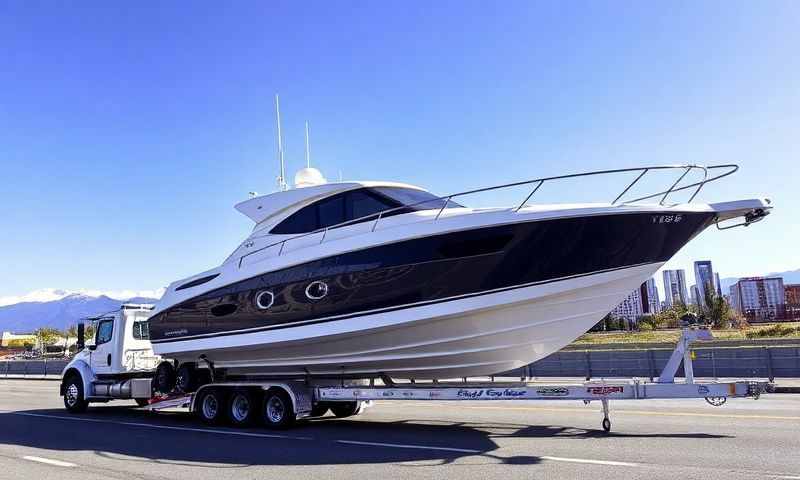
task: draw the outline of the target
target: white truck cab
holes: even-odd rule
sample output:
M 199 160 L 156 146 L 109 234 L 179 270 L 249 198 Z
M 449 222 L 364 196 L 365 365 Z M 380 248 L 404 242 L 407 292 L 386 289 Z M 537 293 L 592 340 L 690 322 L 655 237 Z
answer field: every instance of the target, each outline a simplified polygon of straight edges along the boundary
M 61 394 L 64 398 L 64 404 L 69 411 L 78 412 L 85 410 L 89 402 L 106 402 L 112 399 L 133 399 L 144 405 L 151 396 L 151 381 L 161 357 L 154 354 L 149 339 L 148 318 L 154 306 L 147 304 L 123 304 L 118 311 L 87 319 L 95 325 L 94 343 L 84 345 L 83 324 L 79 324 L 79 336 L 78 347 L 82 349 L 71 360 L 62 373 Z

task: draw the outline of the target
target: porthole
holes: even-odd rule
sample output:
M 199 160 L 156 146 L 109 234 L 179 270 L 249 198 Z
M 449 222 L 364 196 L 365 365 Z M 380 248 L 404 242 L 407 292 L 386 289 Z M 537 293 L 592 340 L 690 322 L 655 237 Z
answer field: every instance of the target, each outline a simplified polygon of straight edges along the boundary
M 256 295 L 255 302 L 257 307 L 262 310 L 267 310 L 273 305 L 274 301 L 274 294 L 270 291 L 265 290 L 260 292 Z
M 305 291 L 307 297 L 312 300 L 319 300 L 323 298 L 327 295 L 329 290 L 328 286 L 325 282 L 319 281 L 314 281 L 308 285 Z

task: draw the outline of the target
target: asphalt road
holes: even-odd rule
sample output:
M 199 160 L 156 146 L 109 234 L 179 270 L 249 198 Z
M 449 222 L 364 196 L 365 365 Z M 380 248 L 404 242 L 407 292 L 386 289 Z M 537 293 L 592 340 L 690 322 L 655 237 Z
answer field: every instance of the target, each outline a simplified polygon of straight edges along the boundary
M 260 429 L 209 428 L 185 413 L 153 414 L 133 409 L 130 402 L 94 406 L 85 415 L 70 415 L 63 410 L 55 381 L 0 380 L 0 479 L 169 479 L 214 480 L 264 478 L 343 478 L 475 479 L 514 478 L 639 478 L 760 479 L 765 478 L 800 479 L 800 395 L 772 394 L 757 400 L 735 398 L 719 409 L 698 400 L 612 402 L 613 433 L 606 435 L 600 429 L 600 404 L 584 405 L 578 402 L 380 402 L 362 415 L 348 419 L 327 418 L 305 422 L 284 433 Z

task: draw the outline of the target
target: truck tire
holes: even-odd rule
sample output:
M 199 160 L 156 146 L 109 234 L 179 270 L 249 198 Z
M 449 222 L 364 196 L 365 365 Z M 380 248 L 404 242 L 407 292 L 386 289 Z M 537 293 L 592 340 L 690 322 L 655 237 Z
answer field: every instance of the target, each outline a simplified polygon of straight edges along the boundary
M 152 382 L 152 387 L 154 391 L 164 394 L 170 393 L 175 388 L 176 376 L 174 367 L 171 362 L 164 361 L 159 363 L 156 369 Z
M 83 384 L 82 380 L 79 374 L 72 374 L 64 381 L 64 394 L 63 399 L 65 407 L 70 413 L 82 413 L 86 411 L 88 407 L 88 403 L 85 398 Z
M 250 389 L 241 388 L 233 391 L 230 396 L 227 403 L 227 413 L 228 419 L 233 426 L 238 427 L 243 427 L 249 425 L 258 414 L 258 404 L 256 396 Z
M 267 391 L 262 402 L 261 417 L 264 424 L 267 428 L 276 429 L 285 429 L 290 427 L 295 421 L 295 415 L 292 400 L 286 391 L 281 388 L 274 388 Z
M 179 391 L 185 393 L 193 393 L 197 388 L 197 373 L 194 364 L 189 363 L 185 363 L 180 365 L 177 371 L 175 383 L 175 388 Z
M 330 409 L 333 414 L 338 418 L 344 418 L 352 416 L 360 413 L 360 409 L 361 407 L 360 403 L 356 401 L 357 402 L 336 402 L 331 404 Z
M 210 387 L 202 390 L 197 399 L 196 408 L 196 413 L 203 422 L 212 425 L 219 424 L 225 416 L 224 412 L 226 403 L 223 389 Z

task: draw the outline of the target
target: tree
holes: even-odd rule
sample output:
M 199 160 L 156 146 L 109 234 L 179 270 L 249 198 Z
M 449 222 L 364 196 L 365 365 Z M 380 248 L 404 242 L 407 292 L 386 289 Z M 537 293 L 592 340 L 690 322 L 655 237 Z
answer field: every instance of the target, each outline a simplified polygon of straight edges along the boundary
M 34 331 L 35 337 L 36 335 L 37 343 L 43 352 L 45 351 L 46 347 L 57 343 L 59 339 L 63 338 L 63 334 L 58 329 L 50 327 L 42 327 Z
M 689 312 L 689 308 L 680 301 L 675 301 L 673 305 L 663 310 L 657 316 L 657 324 L 660 326 L 664 326 L 670 328 L 676 328 L 680 327 L 681 319 L 685 314 Z
M 710 283 L 705 287 L 704 303 L 701 307 L 701 312 L 706 318 L 706 320 L 712 324 L 714 328 L 730 328 L 732 321 L 731 308 L 725 298 L 719 295 Z
M 637 324 L 641 330 L 654 330 L 660 327 L 664 319 L 658 315 L 646 314 L 638 318 Z

